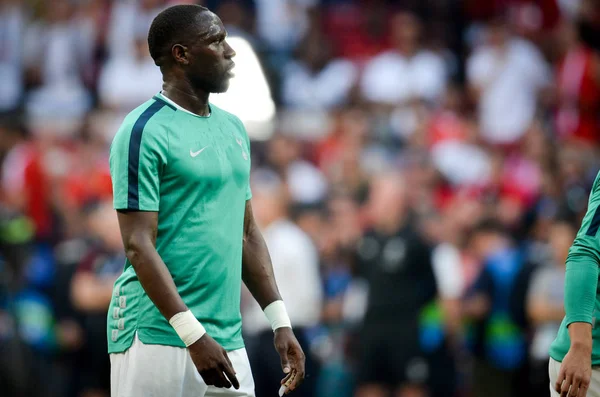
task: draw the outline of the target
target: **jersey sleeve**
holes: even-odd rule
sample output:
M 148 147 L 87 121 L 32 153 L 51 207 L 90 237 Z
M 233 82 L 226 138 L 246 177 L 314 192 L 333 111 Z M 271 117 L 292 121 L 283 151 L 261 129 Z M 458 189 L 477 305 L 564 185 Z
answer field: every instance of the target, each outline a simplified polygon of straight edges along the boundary
M 583 322 L 592 323 L 593 314 L 597 291 L 600 260 L 600 243 L 598 232 L 600 225 L 600 189 L 598 175 L 589 197 L 588 209 L 576 238 L 569 251 L 566 264 L 565 283 L 565 303 L 566 325 L 576 322 Z
M 110 169 L 113 186 L 114 208 L 118 210 L 149 211 L 158 211 L 160 203 L 160 188 L 162 172 L 167 163 L 168 139 L 166 132 L 160 126 L 150 123 L 143 125 L 138 120 L 132 125 L 124 124 L 116 135 L 110 150 Z

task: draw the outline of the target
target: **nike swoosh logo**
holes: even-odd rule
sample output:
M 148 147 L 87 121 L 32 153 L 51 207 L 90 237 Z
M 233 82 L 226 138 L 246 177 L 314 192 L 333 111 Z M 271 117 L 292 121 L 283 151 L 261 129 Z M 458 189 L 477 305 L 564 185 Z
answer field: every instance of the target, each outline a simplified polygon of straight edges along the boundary
M 190 155 L 191 157 L 195 157 L 197 156 L 209 146 L 207 146 L 195 152 L 193 152 L 190 148 Z

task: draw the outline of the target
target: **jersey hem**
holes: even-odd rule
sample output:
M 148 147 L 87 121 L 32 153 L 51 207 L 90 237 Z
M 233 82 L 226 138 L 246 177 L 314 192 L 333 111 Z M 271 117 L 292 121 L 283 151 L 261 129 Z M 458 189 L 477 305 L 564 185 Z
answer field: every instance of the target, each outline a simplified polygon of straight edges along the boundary
M 561 363 L 568 352 L 557 352 L 555 347 L 551 347 L 549 354 L 549 357 L 557 362 Z M 592 357 L 592 367 L 600 367 L 600 357 L 595 356 L 597 357 Z
M 180 340 L 177 342 L 172 339 L 164 340 L 157 341 L 155 337 L 152 340 L 144 341 L 145 336 L 143 336 L 137 329 L 137 335 L 139 339 L 143 344 L 148 345 L 158 345 L 182 348 L 186 348 L 185 344 Z M 109 345 L 108 352 L 109 354 L 113 354 L 124 353 L 132 346 L 135 335 L 134 333 L 134 337 L 127 343 L 119 344 L 114 344 Z M 245 344 L 243 340 L 239 341 L 229 344 L 220 343 L 218 339 L 214 339 L 228 352 L 245 348 Z

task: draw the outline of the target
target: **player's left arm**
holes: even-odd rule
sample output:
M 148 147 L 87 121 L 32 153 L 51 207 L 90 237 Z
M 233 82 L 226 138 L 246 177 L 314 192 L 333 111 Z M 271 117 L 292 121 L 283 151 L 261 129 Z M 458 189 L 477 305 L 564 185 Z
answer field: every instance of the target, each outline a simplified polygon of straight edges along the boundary
M 254 219 L 250 200 L 247 199 L 245 212 L 242 257 L 242 278 L 245 284 L 265 313 L 274 331 L 274 344 L 281 358 L 282 369 L 286 375 L 282 382 L 290 392 L 300 385 L 304 377 L 305 367 L 305 356 L 292 330 L 290 321 L 276 284 L 270 256 L 264 239 L 258 228 Z

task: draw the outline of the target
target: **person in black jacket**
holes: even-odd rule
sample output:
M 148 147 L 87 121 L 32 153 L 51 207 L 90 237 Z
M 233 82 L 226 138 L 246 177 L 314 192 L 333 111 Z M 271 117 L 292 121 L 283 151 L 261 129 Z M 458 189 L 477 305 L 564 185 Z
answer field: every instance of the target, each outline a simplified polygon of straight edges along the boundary
M 373 226 L 365 232 L 358 244 L 355 261 L 357 275 L 365 279 L 369 286 L 368 303 L 358 343 L 358 388 L 356 396 L 361 397 L 387 396 L 390 391 L 396 396 L 453 396 L 455 392 L 455 380 L 454 363 L 446 344 L 442 317 L 432 313 L 441 313 L 438 298 L 438 285 L 432 262 L 433 248 L 421 233 L 407 205 L 407 188 L 401 175 L 392 173 L 377 178 L 372 184 L 367 207 Z M 425 324 L 424 317 L 440 322 L 436 325 Z M 435 328 L 434 332 L 427 332 L 426 327 Z

